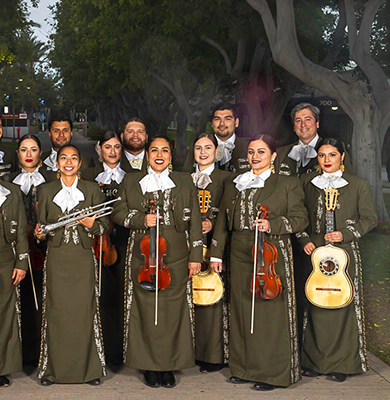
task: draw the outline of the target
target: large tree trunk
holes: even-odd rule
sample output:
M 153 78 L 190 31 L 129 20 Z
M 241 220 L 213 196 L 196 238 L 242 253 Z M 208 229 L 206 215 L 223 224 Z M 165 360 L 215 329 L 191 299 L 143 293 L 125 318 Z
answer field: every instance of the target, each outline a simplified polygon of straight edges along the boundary
M 185 114 L 183 111 L 179 110 L 177 114 L 177 120 L 176 143 L 176 149 L 175 160 L 179 163 L 184 160 L 187 152 L 187 119 Z

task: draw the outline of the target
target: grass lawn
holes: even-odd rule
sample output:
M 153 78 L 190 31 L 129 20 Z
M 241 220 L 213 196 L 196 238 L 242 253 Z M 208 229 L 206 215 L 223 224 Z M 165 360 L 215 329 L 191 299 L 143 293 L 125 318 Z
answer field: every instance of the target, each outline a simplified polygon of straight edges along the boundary
M 360 245 L 363 268 L 363 274 L 365 305 L 367 344 L 368 350 L 385 362 L 390 366 L 390 228 L 388 229 L 377 229 L 363 237 L 358 245 Z M 390 213 L 390 194 L 385 194 L 385 201 Z

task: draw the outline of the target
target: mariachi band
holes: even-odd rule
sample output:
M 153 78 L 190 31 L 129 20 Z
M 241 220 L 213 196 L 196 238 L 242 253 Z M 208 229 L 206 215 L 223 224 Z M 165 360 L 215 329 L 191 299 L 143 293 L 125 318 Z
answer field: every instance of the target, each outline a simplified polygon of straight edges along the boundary
M 8 376 L 22 369 L 22 362 L 37 363 L 40 382 L 44 386 L 62 383 L 84 383 L 99 385 L 109 363 L 141 370 L 146 386 L 173 388 L 176 384 L 175 371 L 199 366 L 202 373 L 212 373 L 228 366 L 231 372 L 229 383 L 251 384 L 254 390 L 267 391 L 297 383 L 303 376 L 327 375 L 336 382 L 343 382 L 347 377 L 367 370 L 363 299 L 362 270 L 358 240 L 376 226 L 377 218 L 367 181 L 353 174 L 351 163 L 343 143 L 336 139 L 318 137 L 319 109 L 307 103 L 299 104 L 292 112 L 294 130 L 299 139 L 297 143 L 277 149 L 274 138 L 257 132 L 247 141 L 235 135 L 239 120 L 232 105 L 225 103 L 216 107 L 212 119 L 213 133 L 197 134 L 180 173 L 172 165 L 172 141 L 164 135 L 149 137 L 143 122 L 137 117 L 127 121 L 120 135 L 113 131 L 104 132 L 97 144 L 98 165 L 72 144 L 73 128 L 71 119 L 64 115 L 54 115 L 48 125 L 52 149 L 43 156 L 40 140 L 34 135 L 25 135 L 18 141 L 17 164 L 11 162 L 10 149 L 0 145 L 0 317 L 0 386 L 10 385 Z

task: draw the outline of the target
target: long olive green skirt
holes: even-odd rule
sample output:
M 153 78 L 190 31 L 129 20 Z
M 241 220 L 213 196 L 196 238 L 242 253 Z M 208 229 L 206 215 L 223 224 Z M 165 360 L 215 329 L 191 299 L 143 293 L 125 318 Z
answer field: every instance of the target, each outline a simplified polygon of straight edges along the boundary
M 80 244 L 76 245 L 71 241 L 66 244 L 62 243 L 60 247 L 48 247 L 47 256 L 44 269 L 43 286 L 43 323 L 41 349 L 41 353 L 38 371 L 39 378 L 45 378 L 57 383 L 78 383 L 87 382 L 105 375 L 105 367 L 104 352 L 97 298 L 97 267 L 92 249 L 86 249 Z
M 20 318 L 20 305 L 19 286 L 14 286 L 11 278 L 14 267 L 14 261 L 0 264 L 0 376 L 14 373 L 22 370 L 22 354 L 21 341 Z
M 174 228 L 163 226 L 161 234 L 168 242 L 168 249 L 164 261 L 169 268 L 172 281 L 166 289 L 159 292 L 158 301 L 158 324 L 155 326 L 155 292 L 143 290 L 138 282 L 139 268 L 145 263 L 140 251 L 140 241 L 144 235 L 132 233 L 129 239 L 128 252 L 125 306 L 124 359 L 126 366 L 143 370 L 162 371 L 172 371 L 195 366 L 192 330 L 192 294 L 188 279 L 188 247 L 185 234 L 177 232 Z
M 255 299 L 255 309 L 254 334 L 250 333 L 251 323 L 251 310 L 252 294 L 250 290 L 253 271 L 253 263 L 251 255 L 251 251 L 254 240 L 254 233 L 250 231 L 233 232 L 230 264 L 231 272 L 231 297 L 230 336 L 229 340 L 230 354 L 229 365 L 232 375 L 246 380 L 267 383 L 272 385 L 286 387 L 300 379 L 295 300 L 291 251 L 289 241 L 273 241 L 278 250 L 278 257 L 275 268 L 284 288 L 282 294 L 274 300 Z
M 366 354 L 362 282 L 362 275 L 359 251 L 355 243 L 338 245 L 348 251 L 350 258 L 350 263 L 348 271 L 353 283 L 355 291 L 355 297 L 351 304 L 345 308 L 331 310 L 317 307 L 308 302 L 304 323 L 304 337 L 302 349 L 302 366 L 316 371 L 322 374 L 328 374 L 332 372 L 337 372 L 347 374 L 356 374 L 364 372 L 368 369 Z

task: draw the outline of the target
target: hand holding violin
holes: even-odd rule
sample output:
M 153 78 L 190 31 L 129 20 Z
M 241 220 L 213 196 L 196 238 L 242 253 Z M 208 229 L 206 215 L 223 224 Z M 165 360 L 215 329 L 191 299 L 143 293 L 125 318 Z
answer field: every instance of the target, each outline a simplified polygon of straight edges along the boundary
M 150 213 L 152 214 L 147 214 L 145 217 L 145 224 L 148 228 L 153 227 L 155 227 L 157 224 L 157 218 L 162 219 L 162 216 L 157 216 L 156 214 Z
M 257 223 L 258 225 L 258 231 L 263 232 L 267 232 L 269 231 L 271 227 L 270 223 L 268 219 L 262 219 L 260 218 L 255 220 L 253 225 L 256 226 Z

